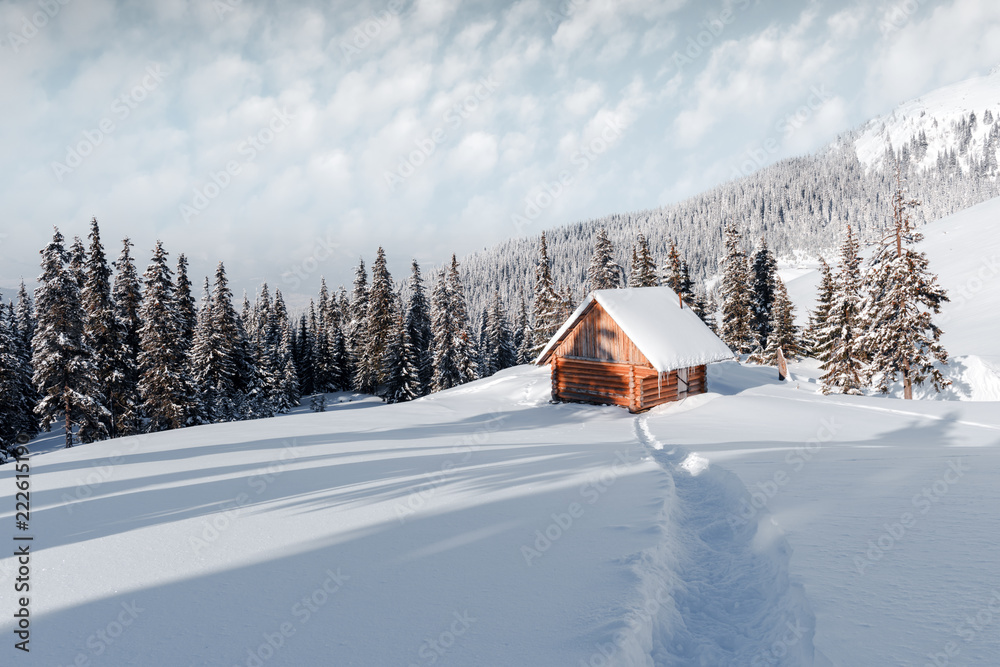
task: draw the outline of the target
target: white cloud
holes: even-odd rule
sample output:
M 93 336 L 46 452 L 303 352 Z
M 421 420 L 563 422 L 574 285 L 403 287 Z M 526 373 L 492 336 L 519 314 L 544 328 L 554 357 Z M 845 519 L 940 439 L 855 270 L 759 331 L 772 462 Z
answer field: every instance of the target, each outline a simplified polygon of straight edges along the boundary
M 595 105 L 600 103 L 604 98 L 603 88 L 598 82 L 581 80 L 577 81 L 572 93 L 563 98 L 563 104 L 568 111 L 574 115 L 582 115 L 588 113 Z

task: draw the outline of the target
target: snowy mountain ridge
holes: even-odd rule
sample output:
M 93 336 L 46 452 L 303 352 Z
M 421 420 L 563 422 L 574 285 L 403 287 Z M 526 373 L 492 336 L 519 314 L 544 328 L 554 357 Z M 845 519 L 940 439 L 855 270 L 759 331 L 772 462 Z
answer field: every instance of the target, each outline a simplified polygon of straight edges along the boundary
M 952 159 L 951 154 L 955 151 L 954 159 L 964 172 L 976 167 L 976 162 L 987 162 L 995 168 L 1000 127 L 996 122 L 1000 113 L 1000 66 L 996 66 L 988 75 L 973 78 L 943 87 L 901 104 L 889 114 L 870 120 L 859 129 L 853 142 L 859 161 L 870 169 L 883 169 L 887 147 L 895 152 L 905 151 L 904 158 L 920 169 L 928 169 L 936 165 L 939 159 Z
M 900 105 L 895 111 L 847 132 L 814 154 L 780 160 L 742 178 L 727 182 L 680 202 L 646 210 L 619 213 L 546 229 L 553 276 L 558 284 L 570 289 L 577 302 L 585 296 L 587 271 L 597 231 L 603 227 L 614 244 L 616 261 L 628 270 L 631 244 L 643 233 L 657 262 L 665 259 L 670 239 L 676 243 L 697 281 L 716 275 L 723 248 L 723 227 L 730 222 L 740 222 L 748 247 L 765 238 L 771 250 L 789 266 L 808 266 L 815 258 L 839 247 L 846 224 L 851 223 L 862 244 L 876 239 L 891 217 L 890 194 L 896 186 L 894 170 L 882 166 L 899 158 L 909 194 L 923 203 L 913 214 L 918 225 L 927 224 L 1000 195 L 1000 168 L 997 164 L 1000 136 L 1000 71 L 941 88 Z M 522 297 L 532 293 L 540 235 L 510 239 L 462 258 L 463 276 L 468 287 L 471 315 L 475 321 L 498 289 L 512 312 Z M 887 154 L 887 139 L 891 142 L 893 154 Z

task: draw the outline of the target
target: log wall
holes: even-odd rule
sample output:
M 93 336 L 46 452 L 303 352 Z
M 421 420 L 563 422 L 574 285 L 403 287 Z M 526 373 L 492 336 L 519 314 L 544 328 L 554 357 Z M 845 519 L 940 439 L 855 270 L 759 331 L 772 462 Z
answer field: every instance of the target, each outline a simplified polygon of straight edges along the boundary
M 632 412 L 639 412 L 678 399 L 678 379 L 676 370 L 661 376 L 651 367 L 632 364 L 572 358 L 555 355 L 552 359 L 552 395 L 555 400 L 573 401 L 624 406 Z M 704 393 L 707 389 L 706 367 L 702 365 L 688 369 L 688 389 L 686 395 Z

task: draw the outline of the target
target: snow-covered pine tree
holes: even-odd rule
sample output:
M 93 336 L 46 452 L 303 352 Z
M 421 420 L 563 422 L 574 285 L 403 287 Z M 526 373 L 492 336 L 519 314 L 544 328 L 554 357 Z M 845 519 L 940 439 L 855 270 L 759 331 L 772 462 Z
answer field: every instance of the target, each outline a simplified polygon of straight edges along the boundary
M 313 337 L 313 380 L 317 391 L 327 392 L 333 390 L 335 384 L 333 376 L 335 371 L 331 347 L 332 339 L 332 332 L 335 326 L 330 308 L 330 297 L 325 278 L 321 276 L 321 284 L 316 306 L 316 313 L 317 317 Z
M 682 261 L 678 293 L 685 303 L 699 314 L 699 317 L 702 308 L 698 303 L 694 288 L 694 282 L 691 277 L 689 267 L 686 261 Z
M 135 265 L 130 253 L 131 241 L 127 236 L 123 241 L 122 251 L 114 264 L 116 271 L 112 291 L 112 296 L 119 333 L 118 345 L 116 351 L 110 396 L 115 417 L 117 434 L 121 436 L 138 434 L 142 429 L 143 419 L 141 411 L 141 399 L 138 391 L 140 342 L 142 288 Z
M 763 356 L 763 363 L 770 365 L 777 365 L 779 348 L 786 360 L 794 360 L 799 358 L 802 353 L 800 338 L 798 328 L 794 321 L 794 307 L 788 295 L 786 286 L 779 276 L 775 275 L 774 294 L 770 311 L 768 343 Z
M 192 284 L 188 275 L 188 260 L 182 252 L 178 257 L 174 285 L 174 297 L 179 326 L 178 332 L 179 334 L 178 343 L 183 354 L 187 357 L 193 344 L 194 333 L 197 323 L 197 312 L 194 298 L 192 292 Z
M 648 241 L 643 233 L 638 234 L 637 244 L 634 250 L 634 256 L 629 287 L 650 287 L 655 286 L 659 283 L 656 274 L 656 266 L 651 254 Z
M 488 377 L 496 372 L 495 368 L 492 364 L 491 356 L 488 350 L 489 343 L 487 338 L 488 322 L 488 309 L 484 308 L 481 312 L 479 320 L 479 331 L 476 340 L 476 350 L 477 374 L 480 378 Z
M 432 310 L 433 364 L 432 391 L 441 391 L 461 384 L 461 375 L 458 369 L 455 357 L 456 326 L 450 309 L 451 301 L 445 271 L 441 271 L 435 283 L 431 299 Z
M 396 318 L 396 306 L 392 280 L 388 270 L 384 249 L 380 246 L 377 251 L 376 259 L 372 267 L 372 280 L 368 295 L 367 311 L 359 327 L 362 338 L 360 342 L 361 355 L 358 359 L 355 374 L 355 387 L 362 393 L 377 394 L 379 385 L 384 382 L 385 353 Z
M 477 379 L 477 368 L 476 345 L 470 334 L 471 330 L 465 289 L 459 270 L 459 264 L 454 253 L 447 275 L 449 304 L 453 324 L 455 365 L 459 375 L 459 385 Z
M 195 424 L 201 414 L 201 405 L 188 371 L 187 360 L 180 346 L 180 323 L 177 311 L 171 272 L 167 264 L 167 254 L 161 242 L 157 241 L 150 264 L 143 276 L 145 287 L 140 314 L 143 323 L 139 330 L 140 350 L 138 360 L 140 373 L 138 387 L 141 400 L 141 411 L 149 419 L 145 429 L 150 432 L 179 428 Z
M 70 258 L 64 247 L 64 238 L 56 228 L 52 240 L 42 251 L 42 273 L 38 279 L 39 287 L 35 290 L 36 326 L 32 344 L 33 380 L 41 399 L 35 409 L 43 429 L 48 430 L 61 415 L 65 421 L 65 447 L 73 445 L 73 424 L 85 426 L 87 439 L 106 435 L 102 421 L 108 417 L 100 390 L 95 381 L 96 371 L 85 343 L 80 290 L 80 275 L 66 265 Z M 84 261 L 77 258 L 81 272 Z
M 593 254 L 588 272 L 588 278 L 590 290 L 615 289 L 621 287 L 621 267 L 614 261 L 614 249 L 605 229 L 601 228 L 597 233 Z
M 531 356 L 531 327 L 525 298 L 522 293 L 520 300 L 520 306 L 517 320 L 515 325 L 514 338 L 514 344 L 516 364 L 526 364 L 534 360 Z
M 312 370 L 313 368 L 311 335 L 306 314 L 300 314 L 299 322 L 294 341 L 294 348 L 295 364 L 300 385 L 301 395 L 311 395 L 314 390 Z M 314 303 L 310 306 L 314 311 Z
M 107 416 L 103 422 L 103 436 L 92 434 L 86 426 L 81 425 L 80 439 L 100 439 L 104 437 L 115 437 L 118 433 L 115 405 L 115 374 L 118 370 L 116 362 L 120 343 L 120 330 L 111 293 L 111 268 L 108 263 L 100 237 L 97 217 L 91 219 L 90 246 L 83 269 L 84 279 L 81 300 L 84 317 L 84 342 L 89 350 L 95 374 L 93 380 L 99 388 L 103 399 L 102 404 L 107 410 Z
M 20 405 L 17 421 L 18 431 L 31 438 L 39 432 L 38 421 L 34 408 L 40 399 L 33 382 L 32 353 L 32 339 L 35 331 L 34 308 L 23 280 L 20 283 L 17 298 L 17 304 L 9 318 L 14 350 L 19 366 L 16 371 L 18 399 L 13 403 Z
M 771 310 L 775 296 L 777 272 L 777 263 L 775 258 L 768 247 L 766 240 L 762 237 L 752 264 L 752 293 L 751 297 L 753 316 L 753 324 L 756 346 L 762 351 L 767 348 L 768 338 L 770 332 Z
M 250 358 L 250 348 L 242 321 L 232 304 L 232 293 L 229 287 L 224 265 L 220 262 L 217 268 L 208 311 L 199 321 L 199 330 L 191 356 L 197 384 L 205 394 L 206 411 L 214 421 L 232 421 L 254 416 L 254 410 L 260 407 L 254 404 L 258 387 L 256 373 Z
M 880 392 L 887 393 L 891 384 L 899 380 L 903 382 L 904 398 L 911 399 L 913 386 L 929 380 L 937 392 L 950 383 L 933 363 L 947 364 L 947 352 L 940 343 L 941 329 L 932 321 L 932 314 L 940 313 L 941 303 L 950 301 L 944 289 L 938 285 L 936 276 L 930 273 L 926 255 L 913 247 L 924 237 L 916 229 L 908 212 L 920 203 L 906 198 L 897 167 L 897 182 L 893 200 L 893 225 L 876 247 L 865 276 L 865 296 L 862 305 L 862 318 L 865 329 L 862 345 L 869 363 L 867 378 Z
M 276 288 L 272 316 L 272 329 L 276 337 L 274 354 L 276 359 L 276 371 L 279 379 L 276 388 L 276 392 L 270 399 L 276 413 L 285 413 L 299 405 L 301 398 L 298 377 L 293 351 L 293 329 L 281 291 Z
M 425 292 L 419 266 L 414 258 L 411 267 L 411 275 L 409 283 L 409 301 L 406 314 L 406 324 L 409 338 L 416 352 L 419 373 L 417 387 L 418 395 L 422 396 L 429 393 L 433 376 L 433 357 L 431 353 L 431 347 L 432 337 L 431 330 L 430 307 Z
M 535 282 L 532 307 L 532 329 L 530 355 L 533 360 L 538 355 L 562 324 L 561 313 L 561 297 L 556 291 L 552 277 L 547 250 L 546 234 L 542 232 L 540 240 L 540 253 L 535 269 Z
M 31 369 L 17 329 L 16 316 L 13 302 L 4 306 L 0 298 L 0 449 L 8 455 L 21 437 L 29 437 L 37 431 L 36 420 L 32 413 L 32 409 L 30 385 L 31 381 Z M 1 461 L 7 456 L 0 456 Z
M 823 346 L 821 350 L 824 373 L 821 377 L 823 393 L 861 394 L 864 383 L 864 369 L 863 326 L 860 313 L 862 294 L 861 261 L 858 242 L 848 224 L 844 242 L 841 249 L 837 272 L 833 277 L 832 299 L 824 318 L 824 327 L 816 333 Z M 820 299 L 826 299 L 821 292 Z
M 750 287 L 750 273 L 739 230 L 735 224 L 730 224 L 725 231 L 725 245 L 726 253 L 723 263 L 720 291 L 721 305 L 721 318 L 720 337 L 737 355 L 752 353 L 757 343 L 753 329 L 752 293 Z
M 491 305 L 487 314 L 487 328 L 486 335 L 488 351 L 488 366 L 492 374 L 513 366 L 518 362 L 508 319 L 499 291 L 496 291 Z
M 631 257 L 629 265 L 629 271 L 627 283 L 627 287 L 632 288 L 639 287 L 638 266 L 638 259 L 635 244 L 631 248 Z
M 351 360 L 352 380 L 357 377 L 357 363 L 363 353 L 364 345 L 363 328 L 368 309 L 368 295 L 369 291 L 366 268 L 362 257 L 355 273 L 349 313 L 345 313 L 346 320 L 342 326 Z
M 836 287 L 832 269 L 822 256 L 820 260 L 820 281 L 817 291 L 817 303 L 815 308 L 809 315 L 807 328 L 804 336 L 807 354 L 821 361 L 826 361 L 828 357 L 829 336 L 828 321 L 830 310 L 835 298 Z
M 719 335 L 719 326 L 717 318 L 718 308 L 716 297 L 714 291 L 706 294 L 704 302 L 705 303 L 702 316 L 702 319 L 714 334 Z
M 419 354 L 411 338 L 407 320 L 400 311 L 392 328 L 384 359 L 385 366 L 382 372 L 385 378 L 383 398 L 388 403 L 395 403 L 409 401 L 421 395 L 420 383 Z
M 680 294 L 681 290 L 682 272 L 682 260 L 674 239 L 668 239 L 668 251 L 666 260 L 661 269 L 660 281 L 660 285 L 668 286 L 676 293 Z
M 203 372 L 213 355 L 211 335 L 213 302 L 211 287 L 208 276 L 203 281 L 202 296 L 198 310 L 195 329 L 192 339 L 192 345 L 187 357 L 187 363 L 188 373 L 199 396 L 203 410 L 203 417 L 206 422 L 211 423 L 218 421 L 216 412 L 219 401 L 214 388 L 208 378 Z
M 337 298 L 338 328 L 334 333 L 334 348 L 338 348 L 335 338 L 338 332 L 343 342 L 346 353 L 337 356 L 336 366 L 338 375 L 337 385 L 344 391 L 351 389 L 355 372 L 355 362 L 351 350 L 351 343 L 348 328 L 351 320 L 353 309 L 353 304 L 344 287 L 340 286 Z
M 68 269 L 70 274 L 76 282 L 81 295 L 85 284 L 87 255 L 85 246 L 83 240 L 78 236 L 74 236 L 73 242 L 68 251 L 68 261 L 69 265 Z

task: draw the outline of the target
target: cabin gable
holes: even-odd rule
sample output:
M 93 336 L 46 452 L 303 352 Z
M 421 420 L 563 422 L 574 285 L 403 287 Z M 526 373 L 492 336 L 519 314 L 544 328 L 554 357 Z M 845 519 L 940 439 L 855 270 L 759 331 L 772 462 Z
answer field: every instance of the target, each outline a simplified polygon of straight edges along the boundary
M 566 358 L 629 364 L 652 368 L 648 359 L 600 304 L 594 301 L 591 306 L 586 310 L 553 351 L 554 355 Z

